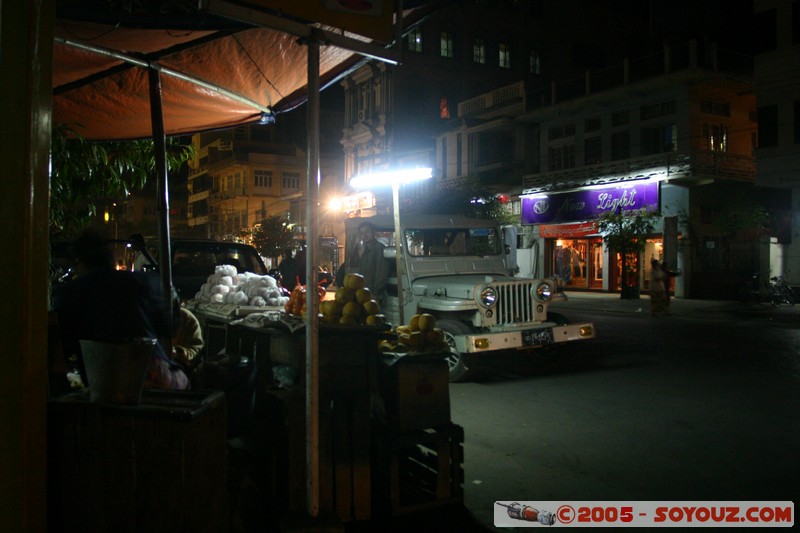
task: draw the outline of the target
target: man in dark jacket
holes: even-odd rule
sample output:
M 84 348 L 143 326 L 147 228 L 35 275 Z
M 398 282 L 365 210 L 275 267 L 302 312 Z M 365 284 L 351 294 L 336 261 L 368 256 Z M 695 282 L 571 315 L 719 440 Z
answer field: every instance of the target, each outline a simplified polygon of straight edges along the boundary
M 172 320 L 169 303 L 165 297 L 158 277 L 149 273 L 115 270 L 113 257 L 105 239 L 97 231 L 87 230 L 76 241 L 73 247 L 78 278 L 54 291 L 54 309 L 57 313 L 65 356 L 76 355 L 84 383 L 88 382 L 80 351 L 80 339 L 116 343 L 128 343 L 140 338 L 157 339 L 170 339 L 172 335 Z M 159 365 L 170 373 L 157 379 L 159 388 L 183 389 L 188 385 L 188 380 L 177 365 L 167 356 L 159 341 L 155 350 Z M 152 378 L 151 374 L 156 370 L 151 368 L 148 372 L 148 381 Z

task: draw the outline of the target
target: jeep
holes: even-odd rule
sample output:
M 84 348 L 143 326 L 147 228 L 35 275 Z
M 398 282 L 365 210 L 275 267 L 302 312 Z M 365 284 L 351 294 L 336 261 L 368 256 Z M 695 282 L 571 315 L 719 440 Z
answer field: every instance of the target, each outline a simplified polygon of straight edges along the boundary
M 358 226 L 366 220 L 374 226 L 376 238 L 385 245 L 384 258 L 390 262 L 390 276 L 382 303 L 382 311 L 388 322 L 394 325 L 405 323 L 415 314 L 428 313 L 435 316 L 437 327 L 442 329 L 451 352 L 447 356 L 451 381 L 464 381 L 473 373 L 476 357 L 498 353 L 502 350 L 530 350 L 556 346 L 561 343 L 595 338 L 595 329 L 593 323 L 569 323 L 560 315 L 548 314 L 548 306 L 554 297 L 566 297 L 558 289 L 556 279 L 531 279 L 512 276 L 513 266 L 508 264 L 509 245 L 516 246 L 516 242 L 505 244 L 502 227 L 493 221 L 446 215 L 417 215 L 400 218 L 400 246 L 395 240 L 395 217 L 378 215 L 373 217 L 346 219 L 345 273 L 357 272 L 355 265 L 359 250 Z

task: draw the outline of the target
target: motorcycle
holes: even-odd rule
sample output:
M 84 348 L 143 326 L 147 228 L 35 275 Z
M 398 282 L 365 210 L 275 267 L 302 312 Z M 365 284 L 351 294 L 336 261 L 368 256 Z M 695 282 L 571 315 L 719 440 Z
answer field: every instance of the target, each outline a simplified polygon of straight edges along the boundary
M 770 278 L 768 289 L 769 300 L 773 306 L 778 306 L 785 303 L 792 307 L 796 302 L 796 296 L 791 286 L 788 284 L 783 276 L 775 276 Z

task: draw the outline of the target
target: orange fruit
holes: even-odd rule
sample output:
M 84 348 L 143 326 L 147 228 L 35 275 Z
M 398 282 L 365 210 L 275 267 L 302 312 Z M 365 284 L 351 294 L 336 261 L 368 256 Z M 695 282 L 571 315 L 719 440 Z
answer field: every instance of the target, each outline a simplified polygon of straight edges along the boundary
M 362 315 L 363 308 L 356 302 L 352 301 L 345 304 L 342 310 L 342 316 L 351 316 L 357 319 Z
M 350 273 L 345 276 L 344 281 L 344 287 L 349 289 L 356 290 L 361 289 L 365 287 L 365 279 L 363 275 L 356 273 Z
M 356 299 L 359 303 L 363 304 L 363 303 L 373 299 L 372 294 L 369 288 L 365 287 L 356 290 Z
M 436 324 L 436 319 L 434 315 L 426 313 L 422 313 L 424 314 L 419 315 L 418 324 L 418 329 L 423 332 L 427 332 L 432 330 Z
M 380 313 L 380 307 L 377 301 L 373 300 L 370 300 L 362 303 L 362 305 L 364 310 L 367 315 L 374 315 Z
M 334 297 L 335 301 L 339 302 L 343 305 L 349 302 L 355 301 L 355 291 L 344 287 L 342 287 L 337 289 Z

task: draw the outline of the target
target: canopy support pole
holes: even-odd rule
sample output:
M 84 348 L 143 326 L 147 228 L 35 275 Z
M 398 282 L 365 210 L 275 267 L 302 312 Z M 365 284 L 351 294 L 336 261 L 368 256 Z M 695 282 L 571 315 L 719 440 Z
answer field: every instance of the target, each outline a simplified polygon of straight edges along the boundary
M 319 41 L 313 38 L 304 40 L 308 50 L 307 69 L 307 88 L 308 92 L 307 109 L 307 130 L 308 138 L 307 161 L 306 244 L 307 245 L 306 264 L 306 398 L 307 460 L 307 492 L 308 512 L 311 517 L 317 517 L 320 511 L 319 424 L 319 359 L 318 354 L 319 332 L 317 278 L 318 219 L 319 211 L 318 201 L 320 177 L 319 160 L 319 107 L 320 95 L 319 62 L 320 58 Z
M 164 294 L 169 306 L 170 316 L 172 316 L 172 281 L 169 213 L 169 200 L 168 177 L 166 158 L 166 139 L 163 116 L 160 75 L 156 68 L 148 68 L 152 131 L 154 149 L 155 167 L 157 179 L 157 192 L 159 244 L 159 255 L 158 262 Z M 171 353 L 172 348 L 170 339 L 165 339 L 166 344 L 164 348 L 167 354 Z

